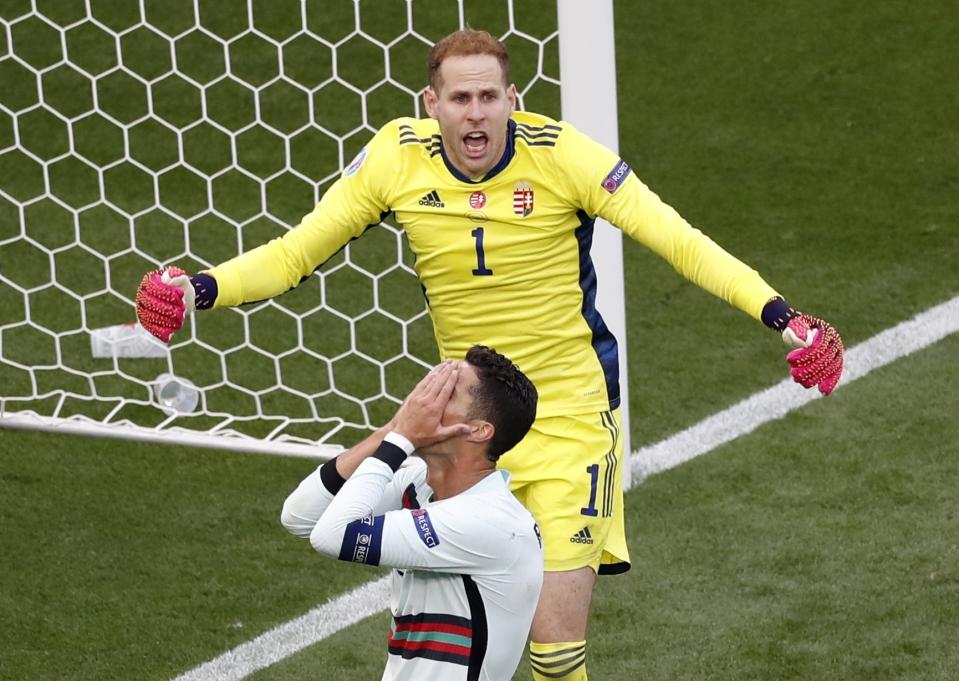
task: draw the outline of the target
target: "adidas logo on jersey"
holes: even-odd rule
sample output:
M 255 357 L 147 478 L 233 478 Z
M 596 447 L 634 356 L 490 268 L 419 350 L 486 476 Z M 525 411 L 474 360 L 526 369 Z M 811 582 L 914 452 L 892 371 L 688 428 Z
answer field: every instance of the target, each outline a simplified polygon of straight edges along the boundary
M 570 543 L 589 544 L 593 544 L 593 539 L 589 530 L 588 527 L 584 527 L 584 528 L 575 534 L 570 538 Z
M 442 208 L 446 206 L 440 198 L 437 191 L 434 190 L 429 193 L 420 199 L 418 203 L 423 206 L 438 208 Z

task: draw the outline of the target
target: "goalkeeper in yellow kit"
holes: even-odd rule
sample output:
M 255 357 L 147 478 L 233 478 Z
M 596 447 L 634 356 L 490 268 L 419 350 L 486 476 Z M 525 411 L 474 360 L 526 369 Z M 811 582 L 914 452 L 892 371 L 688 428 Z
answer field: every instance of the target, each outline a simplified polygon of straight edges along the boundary
M 671 263 L 681 275 L 778 331 L 795 348 L 788 356 L 796 381 L 829 394 L 838 382 L 842 366 L 842 340 L 829 324 L 793 310 L 759 275 L 688 224 L 639 180 L 628 163 L 568 125 L 536 114 L 515 111 L 516 89 L 510 82 L 507 52 L 501 43 L 484 31 L 462 30 L 435 44 L 429 55 L 429 86 L 423 95 L 429 119 L 398 118 L 381 128 L 299 225 L 281 237 L 193 277 L 173 267 L 145 275 L 137 296 L 138 317 L 143 325 L 166 342 L 192 309 L 232 306 L 276 296 L 297 285 L 348 242 L 391 213 L 407 233 L 429 309 L 441 358 L 460 358 L 477 342 L 506 354 L 532 379 L 539 393 L 538 416 L 528 436 L 500 461 L 512 474 L 512 490 L 541 524 L 547 575 L 531 632 L 530 658 L 534 679 L 586 679 L 586 630 L 595 575 L 616 574 L 630 568 L 624 530 L 617 344 L 595 307 L 596 273 L 590 253 L 594 217 L 599 215 Z

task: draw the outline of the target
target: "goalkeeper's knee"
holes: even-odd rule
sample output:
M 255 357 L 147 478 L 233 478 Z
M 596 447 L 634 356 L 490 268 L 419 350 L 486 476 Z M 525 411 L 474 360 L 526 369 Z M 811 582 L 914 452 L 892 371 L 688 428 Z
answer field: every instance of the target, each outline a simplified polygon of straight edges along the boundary
M 586 663 L 586 640 L 575 642 L 551 643 L 530 642 L 529 657 L 533 681 L 587 681 Z

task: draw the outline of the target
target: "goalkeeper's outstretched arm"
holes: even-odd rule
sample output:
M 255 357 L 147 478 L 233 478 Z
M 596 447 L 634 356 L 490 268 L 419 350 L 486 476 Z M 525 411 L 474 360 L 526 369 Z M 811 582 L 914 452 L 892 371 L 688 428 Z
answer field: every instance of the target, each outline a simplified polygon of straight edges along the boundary
M 569 195 L 575 196 L 588 215 L 599 215 L 667 261 L 685 278 L 778 331 L 793 350 L 787 355 L 793 378 L 806 388 L 816 386 L 826 396 L 835 389 L 841 375 L 843 363 L 843 345 L 838 333 L 826 321 L 797 312 L 753 269 L 730 254 L 684 219 L 637 178 L 628 164 L 611 151 L 577 131 L 570 129 L 565 131 L 557 152 L 562 164 Z
M 233 306 L 267 299 L 282 294 L 299 284 L 351 240 L 360 236 L 370 227 L 381 222 L 389 211 L 388 186 L 397 179 L 396 159 L 389 151 L 397 146 L 398 130 L 394 122 L 383 127 L 340 178 L 327 190 L 318 204 L 296 227 L 285 234 L 200 274 L 190 276 L 180 268 L 168 267 L 148 273 L 141 282 L 136 297 L 137 318 L 145 328 L 166 343 L 182 326 L 186 317 L 195 310 Z

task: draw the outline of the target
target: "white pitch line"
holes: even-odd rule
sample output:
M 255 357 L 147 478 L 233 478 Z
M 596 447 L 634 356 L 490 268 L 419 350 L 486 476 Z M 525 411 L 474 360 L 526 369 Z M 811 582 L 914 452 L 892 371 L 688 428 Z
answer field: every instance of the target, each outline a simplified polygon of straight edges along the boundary
M 389 599 L 390 585 L 388 576 L 367 583 L 261 635 L 177 677 L 172 681 L 238 681 L 385 609 Z M 819 397 L 818 392 L 801 390 L 791 379 L 786 379 L 664 440 L 633 452 L 629 458 L 635 484 L 649 476 L 668 470 L 753 431 L 767 422 L 777 419 Z M 875 336 L 847 351 L 845 370 L 840 387 L 898 359 L 927 347 L 959 331 L 959 295 Z
M 259 670 L 278 662 L 319 641 L 329 637 L 343 629 L 385 609 L 390 597 L 390 576 L 386 576 L 367 583 L 312 609 L 304 615 L 289 621 L 177 677 L 174 681 L 239 681 Z

